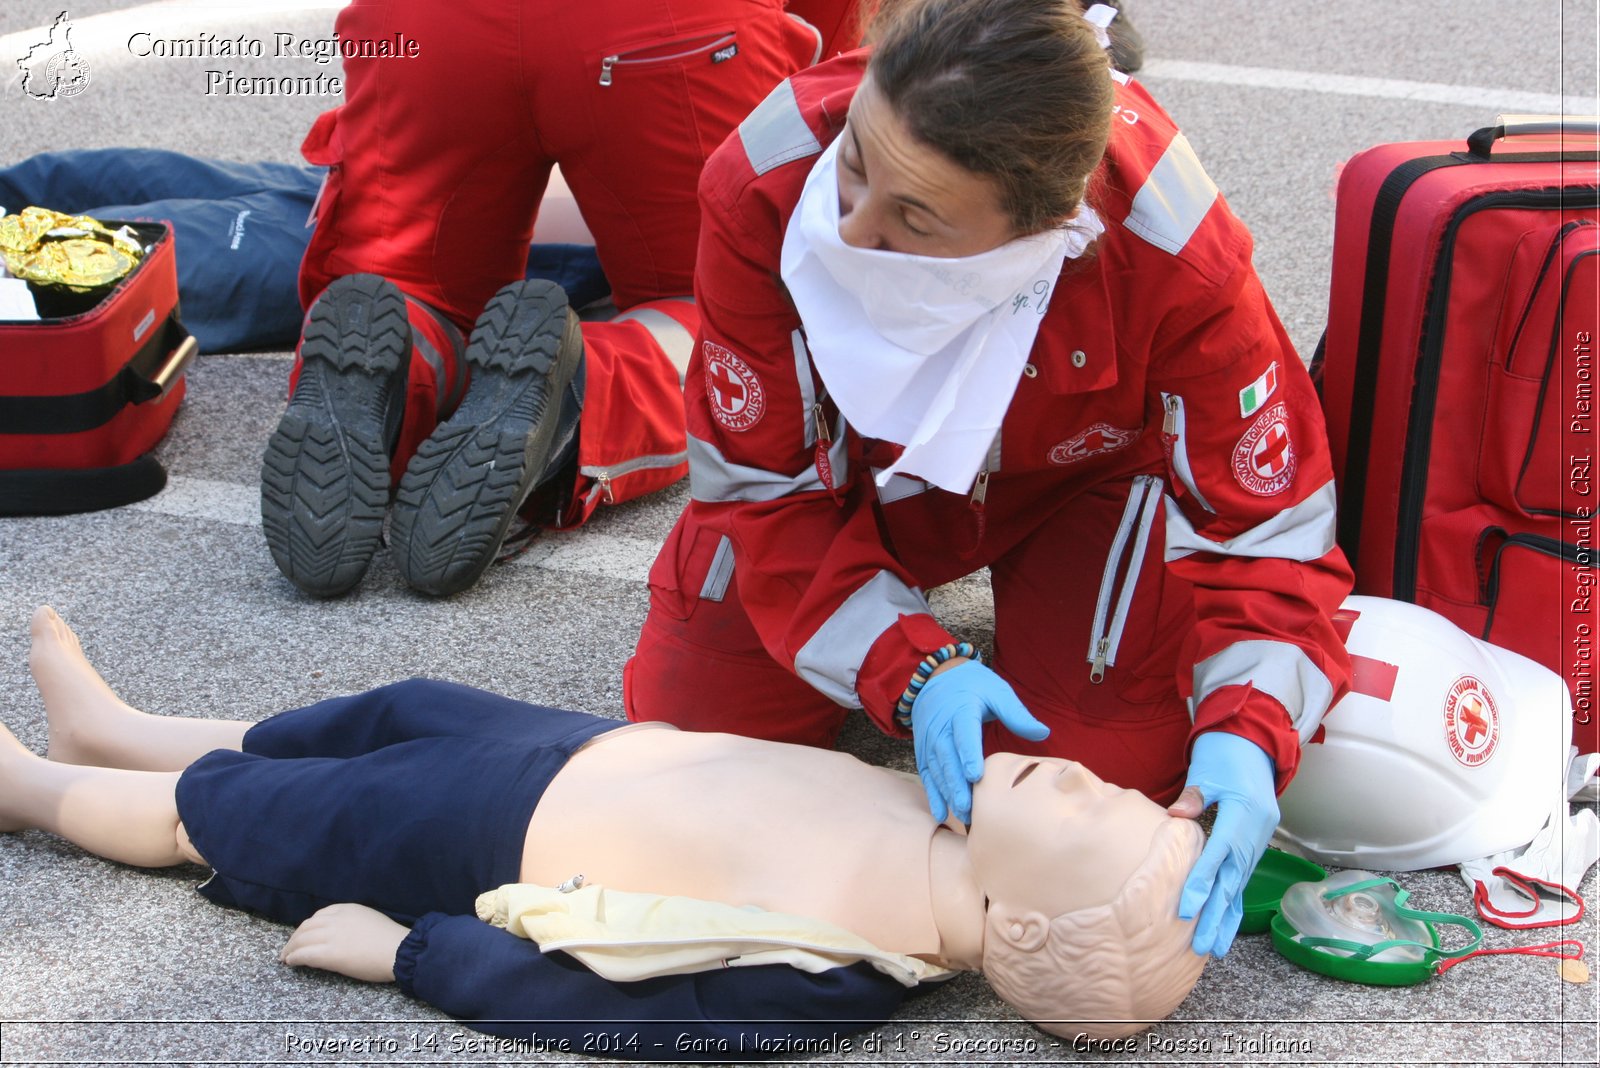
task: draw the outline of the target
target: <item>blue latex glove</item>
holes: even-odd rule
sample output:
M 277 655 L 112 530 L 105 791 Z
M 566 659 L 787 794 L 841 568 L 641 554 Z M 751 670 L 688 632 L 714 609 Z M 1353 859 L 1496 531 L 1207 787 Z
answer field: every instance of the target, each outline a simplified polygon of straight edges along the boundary
M 1193 744 L 1185 791 L 1168 810 L 1173 817 L 1196 818 L 1213 803 L 1218 806 L 1212 831 L 1183 888 L 1178 910 L 1179 919 L 1199 918 L 1191 943 L 1196 954 L 1224 957 L 1237 932 L 1242 916 L 1242 893 L 1279 820 L 1273 761 L 1259 746 L 1239 736 L 1221 731 L 1201 734 Z
M 951 811 L 964 823 L 970 823 L 972 796 L 971 785 L 983 775 L 982 723 L 994 719 L 1025 740 L 1038 741 L 1047 736 L 1050 729 L 1032 716 L 1007 682 L 986 666 L 973 660 L 935 674 L 922 688 L 913 705 L 912 728 L 916 763 L 934 818 L 942 822 Z

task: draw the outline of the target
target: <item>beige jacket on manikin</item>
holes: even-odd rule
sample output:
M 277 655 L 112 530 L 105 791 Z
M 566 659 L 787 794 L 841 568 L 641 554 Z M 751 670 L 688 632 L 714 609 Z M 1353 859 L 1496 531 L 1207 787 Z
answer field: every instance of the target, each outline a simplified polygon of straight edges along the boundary
M 575 957 L 600 976 L 613 981 L 630 981 L 730 967 L 783 964 L 815 973 L 864 961 L 908 987 L 951 975 L 951 970 L 910 956 L 885 951 L 845 929 L 810 918 L 683 897 L 611 890 L 594 883 L 569 892 L 531 884 L 508 884 L 479 896 L 475 913 L 482 920 L 534 941 L 544 953 L 559 949 Z

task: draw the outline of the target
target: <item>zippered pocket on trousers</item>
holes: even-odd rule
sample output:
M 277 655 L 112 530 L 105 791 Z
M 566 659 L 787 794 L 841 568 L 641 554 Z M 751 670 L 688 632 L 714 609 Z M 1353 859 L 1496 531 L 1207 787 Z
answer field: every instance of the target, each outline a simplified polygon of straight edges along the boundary
M 738 55 L 737 33 L 731 28 L 723 28 L 655 44 L 640 45 L 618 50 L 602 57 L 598 82 L 601 87 L 610 87 L 618 78 L 701 61 L 716 64 L 731 60 Z

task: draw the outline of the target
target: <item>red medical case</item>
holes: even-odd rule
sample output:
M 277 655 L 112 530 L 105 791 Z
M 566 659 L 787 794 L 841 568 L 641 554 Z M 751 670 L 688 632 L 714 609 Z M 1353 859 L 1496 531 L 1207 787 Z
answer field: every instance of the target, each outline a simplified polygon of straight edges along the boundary
M 1321 362 L 1321 385 L 1340 492 L 1339 541 L 1357 571 L 1357 592 L 1415 602 L 1439 612 L 1477 636 L 1542 662 L 1565 676 L 1573 698 L 1574 740 L 1584 752 L 1600 749 L 1594 682 L 1600 662 L 1595 523 L 1600 490 L 1596 477 L 1595 349 L 1600 343 L 1600 156 L 1595 124 L 1513 117 L 1462 142 L 1390 143 L 1359 154 L 1346 165 L 1339 182 L 1329 316 Z
M 133 502 L 153 495 L 165 485 L 165 471 L 150 453 L 167 431 L 184 394 L 184 371 L 197 349 L 180 320 L 173 241 L 170 228 L 157 222 L 128 223 L 149 250 L 131 273 L 87 308 L 74 305 L 74 297 L 39 296 L 41 320 L 0 320 L 0 515 L 49 515 L 94 510 Z

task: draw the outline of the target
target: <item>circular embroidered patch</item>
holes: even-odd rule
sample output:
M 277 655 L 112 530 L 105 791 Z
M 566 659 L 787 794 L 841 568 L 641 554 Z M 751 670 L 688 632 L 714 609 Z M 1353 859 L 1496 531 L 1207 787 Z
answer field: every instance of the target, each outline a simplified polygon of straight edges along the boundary
M 1113 452 L 1127 446 L 1139 436 L 1139 430 L 1118 428 L 1102 422 L 1093 425 L 1052 448 L 1049 454 L 1049 461 L 1058 465 L 1070 465 L 1097 455 Z
M 755 373 L 743 360 L 727 349 L 708 340 L 703 342 L 705 383 L 713 417 L 729 430 L 741 432 L 749 429 L 762 419 L 766 403 L 764 389 Z
M 1444 709 L 1444 722 L 1447 742 L 1455 759 L 1465 767 L 1478 767 L 1489 759 L 1497 747 L 1500 731 L 1498 712 L 1493 696 L 1482 682 L 1473 676 L 1465 675 L 1454 681 L 1447 694 Z
M 1249 493 L 1268 497 L 1281 492 L 1292 484 L 1296 468 L 1296 455 L 1291 441 L 1286 405 L 1279 403 L 1262 412 L 1246 431 L 1236 445 L 1233 455 L 1233 469 L 1236 480 Z

